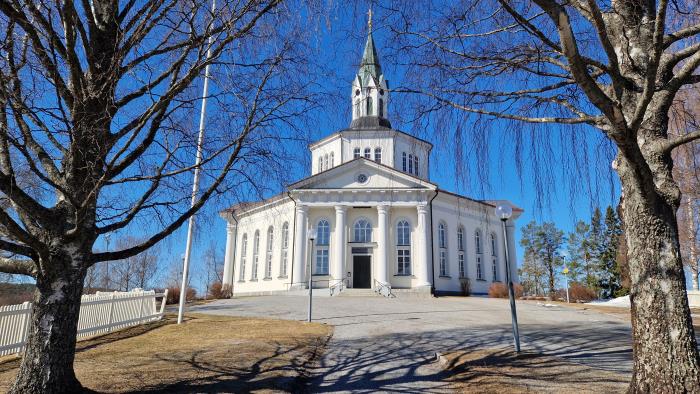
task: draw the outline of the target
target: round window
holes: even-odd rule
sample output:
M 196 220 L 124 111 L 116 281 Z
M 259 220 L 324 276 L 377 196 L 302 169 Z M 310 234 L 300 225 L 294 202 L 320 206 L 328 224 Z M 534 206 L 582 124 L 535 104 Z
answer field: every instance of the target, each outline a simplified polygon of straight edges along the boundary
M 363 184 L 367 182 L 368 180 L 368 176 L 365 174 L 362 173 L 357 175 L 357 182 Z
M 355 94 L 357 97 L 360 93 L 360 91 L 358 88 L 355 92 Z

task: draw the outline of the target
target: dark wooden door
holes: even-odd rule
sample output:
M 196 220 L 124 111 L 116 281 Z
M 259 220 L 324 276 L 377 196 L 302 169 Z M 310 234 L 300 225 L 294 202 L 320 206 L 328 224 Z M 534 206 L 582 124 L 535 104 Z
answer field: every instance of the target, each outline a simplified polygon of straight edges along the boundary
M 371 288 L 371 256 L 354 256 L 353 263 L 353 288 Z

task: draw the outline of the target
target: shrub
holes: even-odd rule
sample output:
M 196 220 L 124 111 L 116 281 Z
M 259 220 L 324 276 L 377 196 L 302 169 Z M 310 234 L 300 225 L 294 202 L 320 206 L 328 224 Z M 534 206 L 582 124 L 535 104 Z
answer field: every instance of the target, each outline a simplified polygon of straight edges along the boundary
M 166 303 L 169 304 L 175 304 L 179 303 L 180 295 L 180 287 L 173 286 L 168 288 L 168 293 Z M 191 301 L 195 299 L 196 295 L 196 291 L 194 288 L 188 287 L 186 297 L 186 301 Z
M 222 285 L 222 283 L 218 281 L 214 281 L 209 287 L 209 296 L 214 299 L 218 299 L 231 298 L 231 289 L 230 285 Z
M 489 297 L 494 298 L 509 298 L 508 292 L 508 288 L 505 283 L 497 282 L 496 283 L 492 283 L 488 290 Z M 523 286 L 514 282 L 514 288 L 515 298 L 520 298 L 523 294 Z
M 595 291 L 579 283 L 573 282 L 569 284 L 569 302 L 589 302 L 597 298 Z M 566 302 L 566 289 L 559 289 L 557 292 L 557 299 Z

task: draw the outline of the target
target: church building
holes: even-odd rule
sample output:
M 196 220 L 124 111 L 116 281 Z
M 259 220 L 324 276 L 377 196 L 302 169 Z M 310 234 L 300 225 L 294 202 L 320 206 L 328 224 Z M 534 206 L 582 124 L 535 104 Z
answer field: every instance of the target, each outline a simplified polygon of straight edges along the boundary
M 485 294 L 492 283 L 506 281 L 504 235 L 501 222 L 495 213 L 495 206 L 505 201 L 481 201 L 444 190 L 430 180 L 431 143 L 393 128 L 389 120 L 390 88 L 382 71 L 372 35 L 371 24 L 359 69 L 351 88 L 352 122 L 347 127 L 309 145 L 312 161 L 311 175 L 288 186 L 284 192 L 263 201 L 238 204 L 220 213 L 228 223 L 223 282 L 232 289 L 234 296 L 284 293 L 307 288 L 310 274 L 314 289 L 325 289 L 333 295 L 359 288 L 372 289 L 381 295 L 390 296 L 404 292 L 458 294 L 469 288 L 471 294 Z M 506 222 L 507 246 L 513 280 L 517 282 L 514 236 L 514 222 L 523 210 L 513 206 L 513 216 Z

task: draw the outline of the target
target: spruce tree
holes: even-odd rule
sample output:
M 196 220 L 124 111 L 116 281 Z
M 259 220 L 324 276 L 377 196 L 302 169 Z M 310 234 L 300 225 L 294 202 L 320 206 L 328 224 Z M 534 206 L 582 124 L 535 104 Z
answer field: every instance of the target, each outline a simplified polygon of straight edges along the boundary
M 609 205 L 606 210 L 602 252 L 600 256 L 600 267 L 601 275 L 599 285 L 602 291 L 603 298 L 610 298 L 619 294 L 622 288 L 621 279 L 621 270 L 617 260 L 619 242 L 622 231 L 620 221 L 614 209 Z

